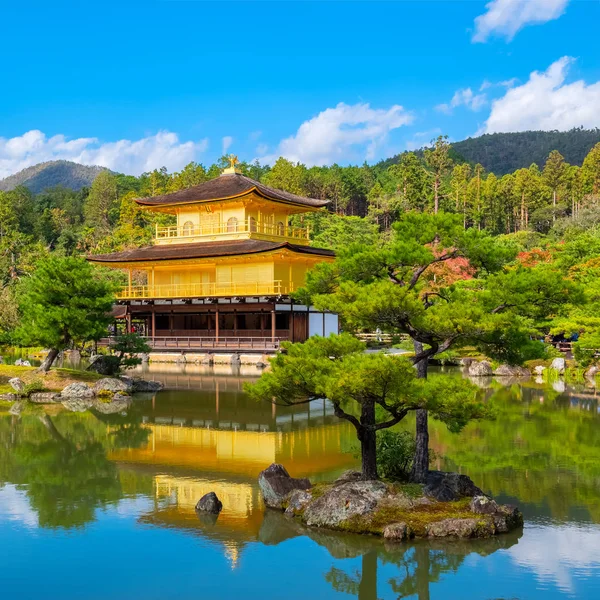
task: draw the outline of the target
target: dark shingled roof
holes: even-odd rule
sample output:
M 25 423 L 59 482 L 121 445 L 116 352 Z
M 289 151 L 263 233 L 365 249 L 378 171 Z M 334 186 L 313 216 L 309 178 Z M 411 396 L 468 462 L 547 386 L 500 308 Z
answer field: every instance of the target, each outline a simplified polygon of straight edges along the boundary
M 330 250 L 292 244 L 288 242 L 273 242 L 254 239 L 235 241 L 223 241 L 154 246 L 101 255 L 92 255 L 87 257 L 89 261 L 105 263 L 117 263 L 155 261 L 221 257 L 261 253 L 283 249 L 289 250 L 296 253 L 328 257 L 335 257 L 334 252 Z
M 303 197 L 287 192 L 269 187 L 241 174 L 227 174 L 195 186 L 169 194 L 147 198 L 141 198 L 134 200 L 139 204 L 145 206 L 165 206 L 176 204 L 214 201 L 228 198 L 241 196 L 255 189 L 262 196 L 278 201 L 316 208 L 325 206 L 329 201 Z

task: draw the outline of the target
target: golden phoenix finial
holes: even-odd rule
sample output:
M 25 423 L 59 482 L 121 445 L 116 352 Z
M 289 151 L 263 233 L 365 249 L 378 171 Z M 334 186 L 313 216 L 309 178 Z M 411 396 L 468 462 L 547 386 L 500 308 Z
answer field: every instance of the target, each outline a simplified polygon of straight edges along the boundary
M 240 162 L 237 156 L 233 154 L 229 154 L 227 157 L 228 162 L 229 160 L 230 166 L 231 168 L 235 169 L 235 166 Z

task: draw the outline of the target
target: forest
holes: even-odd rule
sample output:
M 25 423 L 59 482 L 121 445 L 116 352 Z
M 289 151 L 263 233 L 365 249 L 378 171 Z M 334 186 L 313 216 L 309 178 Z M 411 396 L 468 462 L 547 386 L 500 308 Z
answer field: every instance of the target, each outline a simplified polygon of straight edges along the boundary
M 396 164 L 383 165 L 309 167 L 280 158 L 271 168 L 255 162 L 238 165 L 244 174 L 267 185 L 303 195 L 330 200 L 329 211 L 294 217 L 309 225 L 314 245 L 336 249 L 346 248 L 350 243 L 377 244 L 393 236 L 393 226 L 407 213 L 453 213 L 465 230 L 483 231 L 494 236 L 499 236 L 533 261 L 553 261 L 560 249 L 563 262 L 565 242 L 572 253 L 569 268 L 600 253 L 600 142 L 592 148 L 579 166 L 569 164 L 558 151 L 552 150 L 543 162 L 500 176 L 486 171 L 481 165 L 457 160 L 455 152 L 445 136 L 440 136 L 422 153 L 404 153 Z M 54 187 L 35 194 L 23 186 L 0 194 L 0 298 L 3 308 L 0 314 L 0 336 L 13 330 L 18 320 L 14 289 L 21 280 L 32 273 L 37 262 L 48 255 L 75 256 L 114 251 L 151 244 L 156 225 L 167 225 L 172 217 L 141 210 L 133 199 L 154 196 L 190 187 L 218 176 L 228 161 L 223 157 L 210 167 L 191 162 L 179 172 L 169 173 L 164 167 L 138 177 L 101 171 L 90 187 L 75 191 L 62 187 Z

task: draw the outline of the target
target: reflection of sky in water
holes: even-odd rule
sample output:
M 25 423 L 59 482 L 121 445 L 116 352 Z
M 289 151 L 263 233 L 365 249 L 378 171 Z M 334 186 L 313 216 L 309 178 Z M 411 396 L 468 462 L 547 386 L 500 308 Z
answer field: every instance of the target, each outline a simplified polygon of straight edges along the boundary
M 554 585 L 573 595 L 578 596 L 577 579 L 600 578 L 600 526 L 590 526 L 584 527 L 574 524 L 562 525 L 528 527 L 520 543 L 507 550 L 515 564 L 535 572 L 540 581 L 550 587 Z

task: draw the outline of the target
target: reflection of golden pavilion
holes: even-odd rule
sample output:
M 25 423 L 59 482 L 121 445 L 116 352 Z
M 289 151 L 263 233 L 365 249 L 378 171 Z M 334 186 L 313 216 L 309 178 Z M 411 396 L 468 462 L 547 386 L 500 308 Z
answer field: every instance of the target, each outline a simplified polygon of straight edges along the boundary
M 239 548 L 244 542 L 256 540 L 263 518 L 263 506 L 257 482 L 259 472 L 273 462 L 283 463 L 293 476 L 306 476 L 314 480 L 332 475 L 355 465 L 354 455 L 348 450 L 355 436 L 350 424 L 339 422 L 292 431 L 277 431 L 269 432 L 213 429 L 198 427 L 152 424 L 144 425 L 152 431 L 147 445 L 139 449 L 123 449 L 111 452 L 110 459 L 121 463 L 122 467 L 150 468 L 154 474 L 155 504 L 153 510 L 142 518 L 143 522 L 157 525 L 199 531 L 225 543 L 234 566 Z M 214 528 L 204 529 L 195 511 L 195 505 L 199 498 L 213 490 L 223 503 L 224 508 Z

